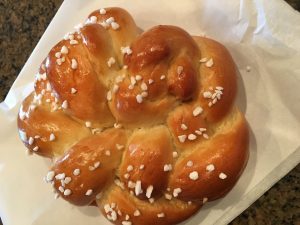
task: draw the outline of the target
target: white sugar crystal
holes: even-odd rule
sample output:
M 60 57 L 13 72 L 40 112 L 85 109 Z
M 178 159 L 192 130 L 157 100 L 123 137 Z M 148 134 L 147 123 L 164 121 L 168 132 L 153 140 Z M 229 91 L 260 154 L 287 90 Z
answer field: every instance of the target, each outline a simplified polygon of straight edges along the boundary
M 219 178 L 222 179 L 226 179 L 227 177 L 227 175 L 226 174 L 222 172 L 222 173 L 219 174 Z
M 135 190 L 135 195 L 137 196 L 142 193 L 141 182 L 139 179 L 136 183 Z
M 211 58 L 205 63 L 206 67 L 210 67 L 209 68 L 213 66 L 214 63 L 212 58 Z
M 179 142 L 184 143 L 187 137 L 187 135 L 180 135 L 178 136 Z
M 97 17 L 95 16 L 91 16 L 90 18 L 90 22 L 93 23 L 97 23 Z
M 67 100 L 64 100 L 61 106 L 63 109 L 67 109 L 68 108 L 68 104 Z
M 76 168 L 78 169 L 76 169 L 73 171 L 73 175 L 78 176 L 80 173 L 80 169 Z
M 49 141 L 54 141 L 56 138 L 54 134 L 52 132 L 49 137 Z
M 108 61 L 107 62 L 108 67 L 110 67 L 114 64 L 115 64 L 116 61 L 114 57 L 110 57 Z
M 114 22 L 112 22 L 111 25 L 112 29 L 115 30 L 119 29 L 120 25 L 118 23 Z
M 90 189 L 86 191 L 85 195 L 88 196 L 92 195 L 93 191 L 94 190 Z
M 59 51 L 63 54 L 68 54 L 68 52 L 69 52 L 67 47 L 66 46 L 62 46 L 61 51 Z
M 199 106 L 197 106 L 193 111 L 193 116 L 195 116 L 195 117 L 199 115 L 203 112 L 203 109 Z
M 206 170 L 209 172 L 211 172 L 215 170 L 215 166 L 212 164 L 210 164 L 206 166 Z
M 189 178 L 192 180 L 196 180 L 200 177 L 199 176 L 197 171 L 194 171 L 189 174 Z
M 106 14 L 106 10 L 103 8 L 102 7 L 99 11 L 101 15 L 102 15 Z
M 77 61 L 75 60 L 77 59 L 72 59 L 71 62 L 71 67 L 73 70 L 77 69 L 78 65 Z
M 136 101 L 140 104 L 143 102 L 143 98 L 142 95 L 138 94 L 136 97 Z
M 149 187 L 148 185 L 146 192 L 146 196 L 147 198 L 151 198 L 151 195 L 153 191 L 153 187 L 151 184 Z

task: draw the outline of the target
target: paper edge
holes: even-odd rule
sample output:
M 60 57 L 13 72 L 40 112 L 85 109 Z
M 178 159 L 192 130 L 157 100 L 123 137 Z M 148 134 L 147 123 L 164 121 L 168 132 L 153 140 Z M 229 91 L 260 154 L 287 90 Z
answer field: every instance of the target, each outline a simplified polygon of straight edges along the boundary
M 300 147 L 299 147 L 291 154 L 280 164 L 271 172 L 260 182 L 251 190 L 247 193 L 241 201 L 223 213 L 225 216 L 217 220 L 213 225 L 224 225 L 228 224 L 240 215 L 248 208 L 265 193 L 275 185 L 280 180 L 292 170 L 300 163 Z M 231 217 L 227 215 L 233 215 L 232 219 Z

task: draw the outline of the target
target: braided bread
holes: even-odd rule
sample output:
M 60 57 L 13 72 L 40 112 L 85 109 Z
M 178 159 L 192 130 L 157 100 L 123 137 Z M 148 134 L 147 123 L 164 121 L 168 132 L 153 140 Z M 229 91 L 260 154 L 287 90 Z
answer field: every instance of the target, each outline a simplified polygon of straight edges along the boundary
M 186 31 L 174 26 L 157 26 L 141 34 L 130 14 L 121 8 L 107 8 L 95 11 L 88 18 L 85 24 L 77 27 L 75 32 L 67 34 L 65 38 L 53 47 L 41 65 L 35 81 L 34 91 L 24 101 L 19 111 L 18 126 L 20 137 L 30 152 L 53 159 L 53 166 L 44 179 L 52 184 L 62 198 L 76 205 L 96 204 L 106 217 L 115 224 L 128 225 L 132 224 L 143 225 L 157 224 L 162 225 L 175 224 L 188 218 L 198 210 L 205 202 L 214 200 L 223 196 L 230 191 L 243 171 L 248 159 L 248 126 L 243 114 L 233 105 L 237 90 L 236 73 L 233 60 L 225 47 L 213 40 L 203 37 L 192 37 Z

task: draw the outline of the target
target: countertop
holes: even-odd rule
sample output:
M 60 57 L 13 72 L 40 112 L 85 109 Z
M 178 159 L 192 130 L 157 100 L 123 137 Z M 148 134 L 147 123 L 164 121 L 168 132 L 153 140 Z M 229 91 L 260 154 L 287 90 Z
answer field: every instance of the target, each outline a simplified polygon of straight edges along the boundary
M 19 73 L 38 41 L 61 4 L 63 0 L 25 0 L 21 1 L 11 0 L 0 0 L 0 91 L 0 102 L 3 101 L 9 89 Z M 300 164 L 277 183 L 238 217 L 232 221 L 232 225 L 243 224 L 300 224 L 300 171 Z M 295 9 L 300 10 L 300 0 L 287 0 Z

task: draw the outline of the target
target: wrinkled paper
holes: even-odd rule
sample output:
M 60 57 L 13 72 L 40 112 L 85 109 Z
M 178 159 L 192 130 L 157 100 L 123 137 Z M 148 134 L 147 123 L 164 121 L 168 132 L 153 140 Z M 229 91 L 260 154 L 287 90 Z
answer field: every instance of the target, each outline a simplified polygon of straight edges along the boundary
M 183 223 L 187 225 L 212 224 L 226 224 L 236 217 L 290 170 L 299 163 L 300 159 L 300 96 L 299 92 L 300 82 L 300 14 L 281 0 L 273 0 L 271 5 L 268 0 L 235 0 L 229 1 L 209 0 L 174 1 L 164 0 L 141 1 L 133 0 L 88 1 L 82 0 L 65 0 L 22 70 L 6 98 L 0 105 L 0 215 L 5 225 L 79 225 L 86 224 L 91 225 L 110 224 L 98 211 L 97 207 L 75 207 L 60 199 L 55 200 L 50 185 L 45 184 L 42 178 L 48 170 L 51 161 L 37 156 L 28 157 L 25 153 L 25 147 L 18 138 L 16 122 L 17 112 L 23 98 L 33 90 L 33 80 L 38 67 L 53 45 L 57 43 L 68 31 L 72 31 L 75 25 L 84 21 L 91 11 L 102 7 L 117 6 L 123 7 L 131 13 L 139 27 L 146 29 L 159 24 L 172 24 L 182 27 L 192 34 L 197 35 L 205 35 L 221 42 L 229 49 L 236 63 L 239 73 L 239 96 L 237 102 L 241 110 L 245 113 L 251 129 L 250 158 L 246 169 L 236 186 L 225 198 L 207 204 L 195 216 Z M 247 72 L 247 66 L 251 66 L 251 71 Z

